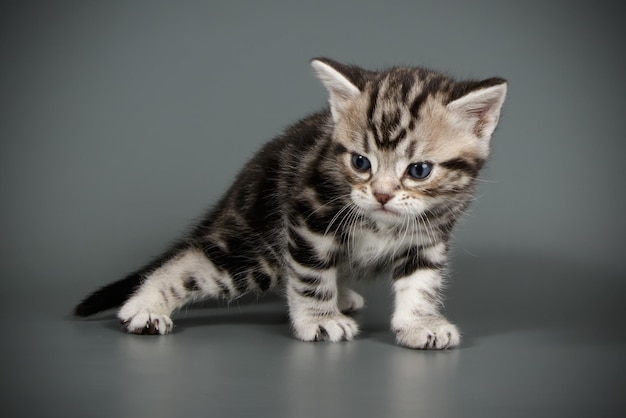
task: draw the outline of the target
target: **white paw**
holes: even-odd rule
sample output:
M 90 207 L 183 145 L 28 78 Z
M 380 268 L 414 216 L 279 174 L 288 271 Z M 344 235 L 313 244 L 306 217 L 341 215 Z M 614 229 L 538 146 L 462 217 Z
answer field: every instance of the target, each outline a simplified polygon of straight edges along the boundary
M 344 313 L 354 312 L 360 310 L 364 305 L 364 299 L 361 295 L 354 291 L 346 288 L 341 291 L 340 293 L 338 305 L 340 311 Z
M 413 321 L 409 324 L 394 326 L 393 330 L 396 334 L 396 340 L 399 345 L 419 349 L 444 349 L 460 345 L 461 337 L 457 327 L 441 317 L 435 318 L 421 319 Z
M 336 342 L 344 340 L 352 340 L 358 334 L 359 330 L 357 323 L 353 319 L 339 313 L 330 316 L 314 317 L 312 316 L 299 319 L 293 322 L 293 327 L 296 338 L 305 341 L 325 341 Z
M 152 335 L 160 334 L 164 335 L 170 332 L 173 327 L 173 323 L 169 316 L 165 314 L 156 313 L 144 308 L 139 308 L 136 303 L 129 301 L 122 307 L 118 313 L 118 317 L 125 331 L 135 334 Z

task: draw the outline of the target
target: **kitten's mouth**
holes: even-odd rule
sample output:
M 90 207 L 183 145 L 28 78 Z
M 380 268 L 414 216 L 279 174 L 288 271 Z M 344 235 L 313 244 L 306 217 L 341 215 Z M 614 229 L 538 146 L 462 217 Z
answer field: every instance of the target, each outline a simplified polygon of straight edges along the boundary
M 370 216 L 376 223 L 380 224 L 393 226 L 397 225 L 401 222 L 403 218 L 401 214 L 394 210 L 383 207 L 378 207 L 370 212 Z
M 384 206 L 377 207 L 379 208 L 374 209 L 373 213 L 387 217 L 394 217 L 394 218 L 399 216 L 401 215 L 397 212 Z

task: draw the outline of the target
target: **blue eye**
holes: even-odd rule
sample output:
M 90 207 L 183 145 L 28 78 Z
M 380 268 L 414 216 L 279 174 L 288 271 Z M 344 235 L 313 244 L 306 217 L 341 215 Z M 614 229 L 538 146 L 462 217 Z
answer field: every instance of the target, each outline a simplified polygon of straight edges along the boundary
M 371 168 L 371 164 L 369 160 L 365 157 L 359 154 L 354 153 L 352 156 L 352 164 L 354 168 L 358 171 L 363 172 L 367 171 Z
M 431 163 L 423 162 L 412 164 L 408 167 L 408 174 L 412 177 L 419 180 L 424 179 L 429 176 L 432 170 L 433 165 Z

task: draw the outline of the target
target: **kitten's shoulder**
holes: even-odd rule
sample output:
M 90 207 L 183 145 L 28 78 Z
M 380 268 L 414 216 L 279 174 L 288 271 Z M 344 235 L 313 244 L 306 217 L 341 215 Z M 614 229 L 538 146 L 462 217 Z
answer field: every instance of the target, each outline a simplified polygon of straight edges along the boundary
M 301 146 L 311 145 L 319 139 L 330 136 L 333 128 L 332 123 L 332 119 L 330 116 L 330 109 L 327 108 L 319 112 L 311 114 L 301 119 L 287 128 L 279 138 L 285 139 L 289 141 L 296 141 Z

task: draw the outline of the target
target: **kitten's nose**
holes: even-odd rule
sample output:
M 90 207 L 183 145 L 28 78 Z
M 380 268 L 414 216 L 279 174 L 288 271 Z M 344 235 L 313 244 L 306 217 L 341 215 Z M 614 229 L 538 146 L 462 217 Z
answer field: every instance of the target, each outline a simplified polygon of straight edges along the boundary
M 377 201 L 383 205 L 393 198 L 393 195 L 385 193 L 379 193 L 375 192 L 374 195 Z

